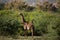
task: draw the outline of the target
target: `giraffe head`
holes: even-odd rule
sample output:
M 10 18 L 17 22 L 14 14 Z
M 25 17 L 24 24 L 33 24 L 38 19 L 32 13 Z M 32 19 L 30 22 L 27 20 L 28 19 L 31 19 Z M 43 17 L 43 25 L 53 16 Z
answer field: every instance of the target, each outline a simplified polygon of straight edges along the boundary
M 23 16 L 23 13 L 20 13 L 21 16 Z

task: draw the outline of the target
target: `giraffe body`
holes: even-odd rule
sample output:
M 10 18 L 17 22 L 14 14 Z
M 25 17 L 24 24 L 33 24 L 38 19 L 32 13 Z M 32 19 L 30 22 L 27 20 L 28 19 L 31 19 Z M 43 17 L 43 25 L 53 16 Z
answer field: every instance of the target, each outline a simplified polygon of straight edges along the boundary
M 23 14 L 22 13 L 20 14 L 22 19 L 23 25 L 23 27 L 26 33 L 26 30 L 31 30 L 32 34 L 33 37 L 33 28 L 34 30 L 33 24 L 34 23 L 25 21 Z

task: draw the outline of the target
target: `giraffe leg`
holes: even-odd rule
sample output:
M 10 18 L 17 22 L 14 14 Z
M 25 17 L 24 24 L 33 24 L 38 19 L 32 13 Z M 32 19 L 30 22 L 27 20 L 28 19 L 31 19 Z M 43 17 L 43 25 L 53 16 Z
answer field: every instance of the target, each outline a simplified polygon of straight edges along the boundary
M 26 30 L 24 30 L 25 34 L 26 37 Z
M 32 38 L 32 40 L 34 40 L 33 37 L 33 28 L 31 28 Z
M 31 35 L 33 36 L 33 28 L 31 28 L 31 32 L 32 34 Z

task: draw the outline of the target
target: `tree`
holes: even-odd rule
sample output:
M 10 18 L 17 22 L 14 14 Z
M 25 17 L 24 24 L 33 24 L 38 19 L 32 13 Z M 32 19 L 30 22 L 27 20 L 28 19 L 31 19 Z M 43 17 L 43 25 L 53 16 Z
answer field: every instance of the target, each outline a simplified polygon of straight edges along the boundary
M 11 3 L 5 3 L 5 9 L 11 9 Z
M 57 0 L 57 5 L 59 9 L 60 7 L 60 0 Z
M 43 2 L 43 7 L 45 11 L 47 11 L 50 3 L 48 1 L 44 1 L 46 2 Z
M 0 35 L 10 35 L 10 36 L 19 34 L 23 35 L 22 31 L 23 33 L 23 30 L 22 25 L 20 23 L 17 19 L 16 17 L 19 16 L 15 14 L 17 13 L 12 11 L 6 10 L 4 11 L 0 11 Z M 15 16 L 14 17 L 14 15 L 15 15 Z
M 6 3 L 5 6 L 6 9 L 19 9 L 19 7 L 23 5 L 23 1 L 21 0 L 16 1 L 18 0 L 14 0 L 14 1 Z

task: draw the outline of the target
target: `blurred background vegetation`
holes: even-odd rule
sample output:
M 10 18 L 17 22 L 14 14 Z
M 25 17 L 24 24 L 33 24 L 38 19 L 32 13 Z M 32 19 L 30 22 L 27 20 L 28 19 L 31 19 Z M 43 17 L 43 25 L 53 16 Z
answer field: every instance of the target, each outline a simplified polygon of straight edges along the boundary
M 26 4 L 26 2 L 21 1 L 17 2 L 19 1 L 14 1 L 10 2 L 3 4 L 5 3 L 0 3 L 0 35 L 6 36 L 10 35 L 8 36 L 16 36 L 14 35 L 18 36 L 16 35 L 22 36 L 26 35 L 25 34 L 23 27 L 22 20 L 21 21 L 21 16 L 18 14 L 22 12 L 24 16 L 26 21 L 32 21 L 34 19 L 33 25 L 34 23 L 34 30 L 35 28 L 34 32 L 34 36 L 44 36 L 45 35 L 47 37 L 52 37 L 52 39 L 50 40 L 60 40 L 60 0 L 57 0 L 57 5 L 52 5 L 54 4 L 47 1 L 43 2 L 41 6 L 41 3 L 39 2 L 35 5 L 37 6 L 33 6 Z M 31 36 L 31 32 L 30 31 L 26 31 L 28 32 L 27 35 L 30 36 Z M 57 37 L 53 39 L 54 36 L 55 36 Z

